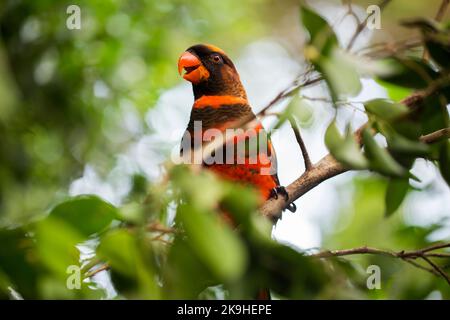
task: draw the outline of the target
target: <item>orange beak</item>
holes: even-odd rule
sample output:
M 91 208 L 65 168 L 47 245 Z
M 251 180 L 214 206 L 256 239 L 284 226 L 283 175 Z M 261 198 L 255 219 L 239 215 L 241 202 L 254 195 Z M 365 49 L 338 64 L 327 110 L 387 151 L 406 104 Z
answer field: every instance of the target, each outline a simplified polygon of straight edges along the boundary
M 183 78 L 195 84 L 196 84 L 209 77 L 209 72 L 202 64 L 198 57 L 191 53 L 187 51 L 180 56 L 178 63 L 178 70 L 180 75 L 182 75 L 183 70 L 187 72 L 183 76 Z

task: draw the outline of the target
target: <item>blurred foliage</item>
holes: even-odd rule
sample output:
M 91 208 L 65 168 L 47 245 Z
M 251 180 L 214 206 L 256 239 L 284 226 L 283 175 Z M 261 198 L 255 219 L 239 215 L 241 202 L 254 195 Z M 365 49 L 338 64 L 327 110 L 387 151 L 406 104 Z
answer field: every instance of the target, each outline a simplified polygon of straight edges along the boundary
M 221 181 L 208 172 L 195 172 L 184 166 L 166 165 L 167 177 L 158 181 L 150 181 L 137 169 L 130 174 L 130 189 L 122 203 L 114 205 L 94 195 L 68 196 L 68 186 L 89 163 L 95 163 L 103 176 L 109 172 L 117 160 L 115 156 L 146 131 L 137 124 L 126 126 L 123 119 L 131 113 L 140 119 L 166 89 L 178 83 L 175 62 L 180 52 L 195 42 L 212 42 L 224 47 L 237 48 L 252 40 L 266 36 L 277 24 L 281 4 L 270 1 L 143 1 L 78 1 L 82 11 L 82 29 L 69 31 L 65 26 L 67 3 L 55 1 L 7 0 L 0 4 L 0 201 L 0 298 L 68 299 L 125 298 L 152 299 L 171 298 L 252 298 L 262 288 L 270 288 L 275 298 L 371 298 L 422 299 L 437 291 L 448 300 L 450 291 L 443 280 L 398 260 L 381 256 L 364 256 L 318 260 L 271 239 L 271 223 L 257 213 L 258 198 L 252 190 Z M 344 50 L 333 29 L 321 15 L 308 6 L 300 5 L 301 25 L 307 35 L 305 57 L 324 78 L 337 113 L 340 100 L 357 94 L 361 89 L 361 78 L 371 76 L 386 89 L 391 99 L 375 99 L 363 103 L 370 122 L 363 134 L 364 149 L 360 151 L 349 123 L 343 135 L 333 120 L 325 134 L 325 144 L 336 159 L 351 169 L 373 171 L 369 176 L 363 174 L 342 187 L 354 190 L 352 203 L 344 204 L 334 229 L 325 235 L 324 248 L 356 247 L 363 244 L 399 250 L 430 245 L 430 235 L 441 226 L 409 227 L 397 212 L 411 190 L 410 179 L 418 179 L 409 172 L 416 158 L 425 158 L 437 166 L 445 180 L 450 184 L 450 145 L 447 139 L 428 147 L 419 137 L 450 125 L 447 106 L 450 97 L 448 56 L 450 44 L 448 28 L 422 19 L 410 21 L 408 27 L 420 33 L 430 56 L 429 61 L 416 54 L 391 56 L 369 72 L 356 57 Z M 280 117 L 276 127 L 281 126 L 292 114 L 305 124 L 311 123 L 312 106 L 296 96 Z M 382 266 L 383 290 L 367 290 L 365 267 L 371 264 Z M 400 101 L 414 90 L 430 90 L 434 91 L 416 108 L 410 110 Z M 70 266 L 79 267 L 81 279 L 79 288 L 69 289 L 69 279 L 76 275 Z M 238 227 L 232 229 L 217 212 L 225 212 L 232 216 Z M 297 1 L 285 1 L 285 13 L 299 10 Z M 387 149 L 373 137 L 374 133 L 385 138 Z M 351 216 L 351 224 L 342 227 L 342 221 Z M 112 284 L 114 292 L 104 288 Z
M 399 251 L 408 248 L 422 248 L 430 245 L 430 235 L 438 229 L 441 225 L 419 226 L 407 226 L 403 223 L 401 215 L 395 215 L 387 219 L 383 219 L 385 209 L 383 205 L 387 184 L 384 179 L 377 177 L 360 177 L 342 188 L 351 188 L 355 190 L 352 201 L 349 205 L 342 208 L 337 223 L 336 230 L 341 230 L 329 234 L 325 238 L 324 247 L 343 248 L 358 247 L 362 244 L 373 247 L 382 248 L 388 248 Z M 356 255 L 345 257 L 346 263 L 357 264 L 363 268 L 359 273 L 359 277 L 352 277 L 356 284 L 356 288 L 364 289 L 356 293 L 356 297 L 384 299 L 426 299 L 431 292 L 440 292 L 443 299 L 450 299 L 450 291 L 447 284 L 442 279 L 402 261 L 380 255 Z M 364 270 L 371 265 L 378 265 L 381 269 L 382 285 L 380 290 L 367 290 L 364 285 L 368 275 Z M 340 291 L 336 293 L 338 297 L 342 294 L 348 294 L 351 290 Z M 448 260 L 442 262 L 444 266 L 448 264 Z
M 239 2 L 184 1 L 85 1 L 77 2 L 81 9 L 82 30 L 67 30 L 66 25 L 68 3 L 58 1 L 6 0 L 0 4 L 0 93 L 3 98 L 0 104 L 0 133 L 2 140 L 0 147 L 0 205 L 3 209 L 0 222 L 23 222 L 35 215 L 36 211 L 54 204 L 55 200 L 47 195 L 58 191 L 74 177 L 79 176 L 85 164 L 94 160 L 105 172 L 110 169 L 115 159 L 111 156 L 123 150 L 136 136 L 138 128 L 127 128 L 121 121 L 127 113 L 136 112 L 141 115 L 154 104 L 163 90 L 175 84 L 178 78 L 174 64 L 180 52 L 195 42 L 213 42 L 225 46 L 229 43 L 244 43 L 248 38 L 260 34 L 267 26 L 253 12 L 251 2 L 240 10 L 233 9 Z

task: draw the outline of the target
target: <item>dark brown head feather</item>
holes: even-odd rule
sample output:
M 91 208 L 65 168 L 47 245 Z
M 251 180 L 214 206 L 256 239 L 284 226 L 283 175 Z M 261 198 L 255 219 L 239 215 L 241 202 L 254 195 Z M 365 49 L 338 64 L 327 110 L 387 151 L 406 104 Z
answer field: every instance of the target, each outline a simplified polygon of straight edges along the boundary
M 202 82 L 193 85 L 194 97 L 197 99 L 205 95 L 209 96 L 216 95 L 226 95 L 240 97 L 246 99 L 246 93 L 243 87 L 238 73 L 231 59 L 220 49 L 211 45 L 198 44 L 191 47 L 186 50 L 199 58 L 203 65 L 209 72 L 210 76 Z M 214 58 L 216 55 L 220 56 L 220 60 L 215 62 Z

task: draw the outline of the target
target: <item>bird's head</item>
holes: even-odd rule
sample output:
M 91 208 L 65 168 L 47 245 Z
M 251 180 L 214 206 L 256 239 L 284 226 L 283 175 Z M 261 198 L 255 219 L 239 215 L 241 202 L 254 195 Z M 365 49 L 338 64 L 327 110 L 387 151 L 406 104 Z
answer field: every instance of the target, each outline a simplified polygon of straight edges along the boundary
M 211 45 L 199 44 L 188 48 L 180 57 L 178 63 L 178 71 L 184 78 L 192 83 L 194 92 L 195 99 L 205 95 L 227 95 L 239 97 L 246 99 L 246 94 L 241 82 L 237 71 L 233 63 L 223 50 L 215 46 Z

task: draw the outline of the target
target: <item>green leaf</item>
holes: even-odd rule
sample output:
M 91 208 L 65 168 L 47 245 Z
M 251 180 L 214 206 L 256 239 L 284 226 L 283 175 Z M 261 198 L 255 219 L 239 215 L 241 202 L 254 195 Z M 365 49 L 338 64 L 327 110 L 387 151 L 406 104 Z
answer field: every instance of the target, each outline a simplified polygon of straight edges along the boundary
M 140 235 L 133 234 L 127 230 L 120 229 L 108 232 L 103 236 L 97 249 L 97 253 L 98 257 L 109 264 L 113 273 L 113 281 L 116 287 L 118 287 L 122 294 L 130 292 L 132 294 L 140 293 L 140 297 L 152 299 L 156 299 L 160 297 L 160 292 L 152 262 L 151 251 L 151 246 L 146 243 Z M 136 298 L 132 295 L 131 298 Z
M 326 20 L 316 13 L 304 5 L 300 5 L 300 15 L 302 24 L 308 32 L 310 37 L 308 43 L 315 48 L 316 52 L 321 55 L 326 56 L 329 54 L 334 46 L 338 45 L 338 41 L 336 36 L 332 29 L 328 24 Z
M 0 299 L 8 299 L 10 293 L 8 287 L 11 287 L 18 291 L 24 298 L 36 298 L 37 292 L 37 281 L 42 268 L 38 264 L 34 241 L 21 229 L 0 229 Z
M 93 234 L 98 233 L 106 229 L 111 224 L 112 220 L 118 217 L 118 212 L 115 207 L 96 196 L 87 196 L 83 195 L 68 200 L 58 205 L 50 211 L 50 216 L 64 221 L 78 231 L 83 236 L 88 237 Z
M 292 99 L 288 105 L 283 111 L 278 118 L 278 120 L 273 129 L 279 129 L 289 118 L 289 116 L 293 116 L 298 122 L 302 127 L 309 127 L 313 122 L 313 116 L 312 107 L 306 100 L 301 98 L 299 95 L 295 95 Z
M 427 155 L 430 151 L 430 147 L 426 144 L 419 141 L 413 141 L 406 138 L 400 135 L 392 135 L 388 141 L 388 147 L 389 149 L 399 153 L 412 155 L 417 156 L 423 156 Z
M 354 96 L 358 94 L 362 88 L 359 76 L 354 65 L 345 56 L 340 49 L 333 49 L 331 53 L 328 57 L 325 56 L 320 58 L 316 63 L 316 65 L 324 77 L 330 89 L 333 101 L 337 101 L 341 97 Z
M 434 21 L 430 19 L 424 18 L 414 18 L 403 22 L 402 24 L 406 26 L 420 29 L 423 35 L 425 44 L 428 51 L 435 62 L 445 69 L 450 67 L 450 35 L 448 30 L 442 29 L 440 25 Z
M 442 176 L 450 187 L 450 142 L 448 141 L 443 143 L 440 150 L 439 159 L 439 166 Z
M 409 109 L 405 105 L 398 103 L 393 103 L 385 99 L 376 99 L 370 100 L 364 103 L 364 108 L 365 106 L 366 111 L 372 114 L 381 119 L 389 121 L 393 120 L 402 116 L 408 113 Z
M 435 62 L 439 64 L 442 68 L 446 69 L 450 68 L 450 36 L 447 32 L 447 34 L 439 34 L 427 35 L 425 41 L 426 46 L 428 51 Z
M 200 292 L 209 286 L 214 285 L 219 283 L 211 273 L 207 267 L 198 256 L 196 250 L 189 245 L 189 240 L 182 236 L 177 236 L 172 245 L 169 252 L 167 264 L 164 265 L 164 291 L 167 298 L 172 299 L 197 299 Z
M 253 267 L 246 276 L 247 282 L 252 283 L 256 287 L 252 289 L 259 289 L 265 285 L 277 294 L 293 299 L 310 299 L 318 294 L 330 280 L 330 278 L 319 260 L 308 257 L 287 246 L 273 242 L 265 242 L 252 243 L 254 254 L 256 260 L 252 266 Z M 302 273 L 297 271 L 302 269 Z
M 393 127 L 394 125 L 396 129 L 402 129 L 406 127 L 404 126 L 400 127 L 398 122 L 392 124 L 392 125 L 386 122 L 380 121 L 376 123 L 377 130 L 384 135 L 387 141 L 389 151 L 392 151 L 395 156 L 402 156 L 406 155 L 415 157 L 420 156 L 424 157 L 429 155 L 432 150 L 431 150 L 430 146 L 418 140 L 418 136 L 415 131 L 413 125 L 407 125 L 410 123 L 406 123 L 408 130 L 402 130 L 406 132 L 398 133 Z M 405 165 L 405 163 L 401 161 L 402 164 Z
M 144 206 L 142 203 L 130 202 L 132 203 L 128 203 L 121 206 L 118 214 L 120 218 L 120 220 L 133 223 L 134 224 L 139 224 L 144 222 L 145 220 Z
M 330 93 L 333 101 L 337 101 L 340 96 L 355 96 L 361 89 L 361 85 L 358 74 L 350 60 L 346 58 L 342 50 L 337 49 L 339 44 L 337 38 L 332 29 L 324 19 L 306 6 L 300 5 L 300 14 L 303 25 L 307 30 L 310 36 L 308 44 L 305 48 L 305 57 L 312 62 L 318 71 L 322 73 L 330 89 Z
M 300 98 L 296 99 L 295 98 L 294 107 L 292 113 L 292 115 L 297 121 L 301 127 L 306 128 L 311 127 L 314 121 L 314 117 L 313 106 L 304 99 Z
M 379 78 L 384 81 L 400 86 L 407 87 L 405 88 L 422 89 L 428 87 L 434 79 L 438 78 L 438 73 L 432 69 L 428 63 L 420 59 L 410 57 L 412 58 L 388 58 L 386 61 L 390 66 L 392 73 L 385 75 L 380 75 Z
M 95 284 L 91 282 L 81 282 L 81 289 L 68 289 L 66 281 L 61 281 L 61 280 L 51 276 L 42 276 L 39 280 L 40 299 L 49 300 L 75 300 L 79 299 L 90 300 L 99 300 L 105 298 L 105 291 L 99 288 L 94 288 Z M 73 274 L 69 274 L 65 275 L 68 277 Z
M 365 148 L 365 153 L 366 157 L 370 160 L 370 168 L 373 170 L 385 175 L 397 177 L 404 177 L 408 172 L 399 164 L 395 161 L 386 149 L 379 146 L 376 142 L 369 129 L 365 128 L 363 131 L 363 140 Z
M 190 245 L 196 252 L 199 257 L 215 276 L 224 281 L 229 281 L 234 280 L 243 274 L 247 264 L 247 252 L 242 242 L 236 233 L 231 230 L 215 213 L 199 209 L 192 205 L 184 204 L 179 206 L 177 213 L 177 218 L 185 230 Z
M 425 156 L 429 154 L 431 150 L 428 145 L 419 141 L 414 141 L 407 138 L 399 134 L 392 130 L 389 134 L 385 134 L 388 144 L 388 149 L 396 152 L 397 153 L 410 155 L 415 156 Z
M 363 155 L 349 127 L 347 127 L 345 138 L 341 135 L 336 125 L 335 121 L 332 121 L 326 131 L 325 136 L 325 143 L 330 152 L 334 158 L 346 166 L 350 168 L 357 169 L 366 169 L 368 166 L 368 161 Z
M 409 186 L 409 182 L 407 178 L 400 178 L 402 179 L 395 178 L 391 178 L 388 183 L 388 184 L 385 196 L 385 216 L 388 217 L 394 213 L 399 207 L 403 201 L 406 196 Z
M 410 88 L 407 88 L 383 81 L 379 79 L 376 79 L 376 82 L 382 86 L 387 92 L 388 95 L 391 100 L 396 101 L 400 101 L 405 98 L 409 96 L 414 91 Z
M 245 186 L 240 185 L 236 185 L 229 189 L 227 193 L 224 197 L 221 203 L 221 207 L 223 206 L 224 209 L 232 215 L 237 224 L 243 227 L 247 227 L 250 222 L 250 218 L 252 214 L 256 211 L 258 206 L 260 203 L 260 196 L 259 192 L 255 190 Z
M 103 295 L 103 290 L 97 290 L 90 284 L 80 279 L 80 288 L 76 290 L 68 289 L 67 282 L 71 275 L 76 276 L 72 268 L 80 270 L 81 266 L 80 257 L 80 252 L 77 246 L 85 240 L 85 237 L 69 224 L 58 217 L 50 215 L 34 224 L 34 228 L 36 252 L 36 256 L 46 274 L 40 277 L 39 282 L 40 297 L 52 299 L 59 298 L 67 298 L 71 299 L 82 298 L 90 299 L 99 298 Z M 78 275 L 82 276 L 81 271 Z
M 76 246 L 82 242 L 83 238 L 81 234 L 69 224 L 57 217 L 50 216 L 36 223 L 35 234 L 36 232 L 36 243 L 40 259 L 42 259 L 43 263 L 56 275 L 62 279 L 67 278 L 67 268 L 72 265 L 79 266 L 80 253 Z
M 109 232 L 102 237 L 97 252 L 98 256 L 102 259 L 109 262 L 110 267 L 123 274 L 132 277 L 136 276 L 137 273 L 136 268 L 136 259 L 139 255 L 136 244 L 136 240 L 130 233 L 125 230 L 115 230 L 110 232 Z
M 190 203 L 196 206 L 207 209 L 215 208 L 220 200 L 226 192 L 227 185 L 225 184 L 212 173 L 204 170 L 199 173 L 194 173 L 185 166 L 180 165 L 173 168 L 171 172 L 172 181 L 180 190 L 184 198 Z
M 361 76 L 370 77 L 372 78 L 379 75 L 383 76 L 392 74 L 395 70 L 392 65 L 392 64 L 387 61 L 383 60 L 374 60 L 364 56 L 357 54 L 349 52 L 346 50 L 340 50 L 340 58 L 348 64 L 352 65 L 354 69 L 358 71 Z

